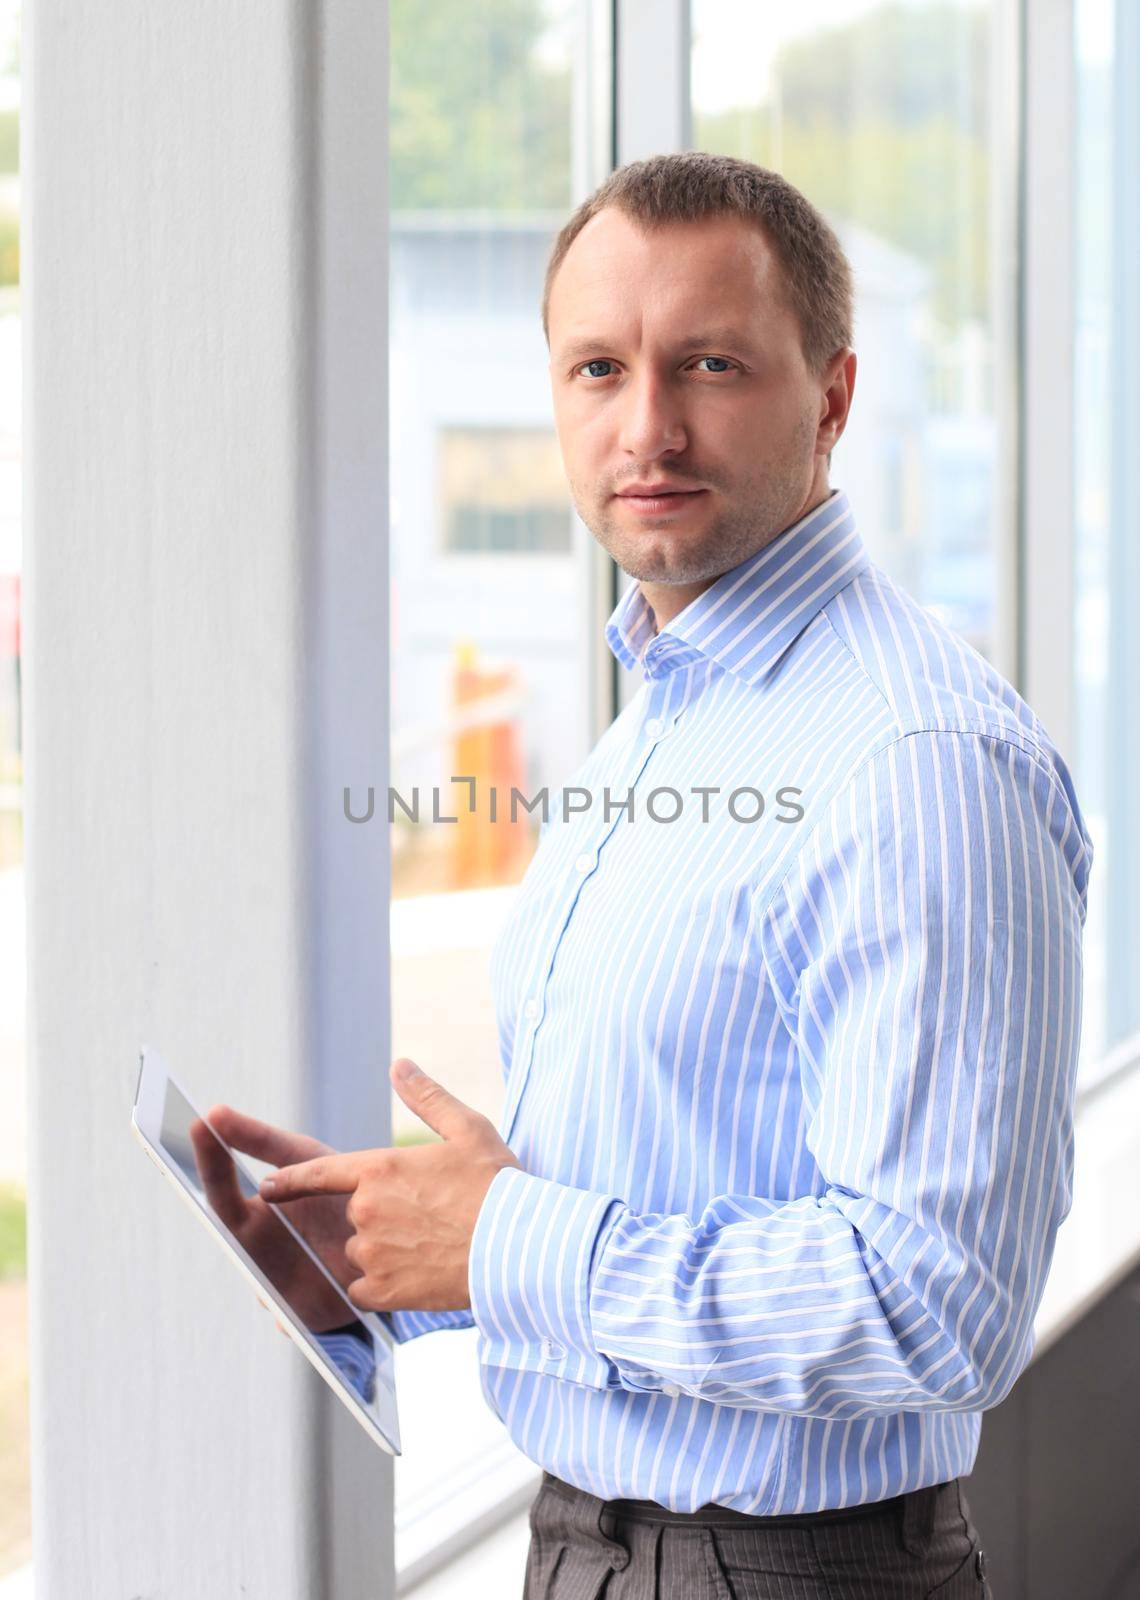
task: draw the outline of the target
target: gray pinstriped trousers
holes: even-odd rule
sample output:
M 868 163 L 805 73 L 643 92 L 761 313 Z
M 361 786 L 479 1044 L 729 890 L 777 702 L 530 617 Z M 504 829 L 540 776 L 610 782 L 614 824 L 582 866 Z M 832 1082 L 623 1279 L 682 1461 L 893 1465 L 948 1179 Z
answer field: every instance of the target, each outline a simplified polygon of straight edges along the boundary
M 531 1535 L 522 1600 L 935 1600 L 993 1600 L 979 1538 L 959 1478 L 865 1506 L 800 1515 L 756 1517 L 711 1504 L 693 1513 L 676 1513 L 651 1501 L 603 1500 L 545 1473 L 529 1515 Z

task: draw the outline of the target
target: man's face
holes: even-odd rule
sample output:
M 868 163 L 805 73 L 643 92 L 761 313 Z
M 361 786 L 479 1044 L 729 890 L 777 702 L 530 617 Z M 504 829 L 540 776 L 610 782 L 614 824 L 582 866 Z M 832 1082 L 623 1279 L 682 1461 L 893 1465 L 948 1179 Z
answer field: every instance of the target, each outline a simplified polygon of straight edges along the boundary
M 705 584 L 760 549 L 827 494 L 826 456 L 844 427 L 854 374 L 855 354 L 838 357 L 822 378 L 812 378 L 804 362 L 798 321 L 786 304 L 778 259 L 758 227 L 734 216 L 641 229 L 618 211 L 607 207 L 590 220 L 571 244 L 551 287 L 548 311 L 551 379 L 556 426 L 573 501 L 585 524 L 626 573 L 653 584 Z M 634 484 L 692 490 L 661 502 L 628 497 Z

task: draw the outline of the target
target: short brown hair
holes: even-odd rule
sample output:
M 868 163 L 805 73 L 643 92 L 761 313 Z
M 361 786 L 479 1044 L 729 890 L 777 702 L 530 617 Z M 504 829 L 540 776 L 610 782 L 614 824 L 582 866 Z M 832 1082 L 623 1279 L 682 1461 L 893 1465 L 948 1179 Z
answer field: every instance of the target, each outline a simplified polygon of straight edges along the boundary
M 549 300 L 554 277 L 576 235 L 603 207 L 614 207 L 644 227 L 671 222 L 695 222 L 711 216 L 733 214 L 754 220 L 769 240 L 779 260 L 790 307 L 799 322 L 805 362 L 813 376 L 819 376 L 837 351 L 852 344 L 853 298 L 851 267 L 834 231 L 804 195 L 778 173 L 739 158 L 700 151 L 686 151 L 656 155 L 621 166 L 578 207 L 557 236 L 546 269 L 542 306 L 543 331 L 549 346 Z

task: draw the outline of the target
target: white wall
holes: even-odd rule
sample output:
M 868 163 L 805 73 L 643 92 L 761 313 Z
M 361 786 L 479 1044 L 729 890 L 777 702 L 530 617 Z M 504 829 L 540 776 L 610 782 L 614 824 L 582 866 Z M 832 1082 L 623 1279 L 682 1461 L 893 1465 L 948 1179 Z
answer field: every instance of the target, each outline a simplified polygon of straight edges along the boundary
M 391 1467 L 283 1337 L 127 1133 L 140 1041 L 157 1045 L 204 1103 L 222 1098 L 349 1145 L 387 1142 L 386 836 L 342 821 L 342 786 L 386 781 L 386 7 L 363 0 L 39 1 L 26 8 L 25 257 L 27 309 L 26 704 L 33 1506 L 37 1592 L 44 1600 L 273 1596 L 275 1600 L 347 1600 L 391 1592 Z

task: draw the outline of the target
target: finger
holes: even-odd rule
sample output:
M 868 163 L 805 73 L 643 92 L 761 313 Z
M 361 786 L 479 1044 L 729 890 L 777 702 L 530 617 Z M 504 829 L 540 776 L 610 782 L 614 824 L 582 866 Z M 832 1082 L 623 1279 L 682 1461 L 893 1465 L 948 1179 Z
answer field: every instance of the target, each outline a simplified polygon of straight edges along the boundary
M 377 1309 L 373 1305 L 367 1290 L 367 1275 L 355 1279 L 347 1285 L 345 1292 L 349 1300 L 359 1309 L 370 1311 Z
M 231 1156 L 202 1119 L 196 1118 L 189 1128 L 197 1166 L 203 1185 L 207 1201 L 223 1223 L 235 1231 L 245 1222 L 247 1214 L 247 1203 L 241 1191 L 235 1166 Z
M 238 1111 L 224 1103 L 210 1108 L 206 1119 L 229 1145 L 275 1166 L 281 1166 L 314 1158 L 328 1152 L 331 1147 L 312 1137 L 280 1128 Z
M 458 1139 L 484 1137 L 488 1131 L 498 1137 L 488 1119 L 465 1104 L 419 1068 L 410 1058 L 400 1057 L 394 1061 L 390 1070 L 390 1078 L 402 1100 L 426 1124 L 445 1139 Z
M 284 1166 L 261 1181 L 259 1192 L 262 1197 L 276 1202 L 320 1195 L 353 1193 L 372 1151 L 328 1153 L 297 1164 Z

